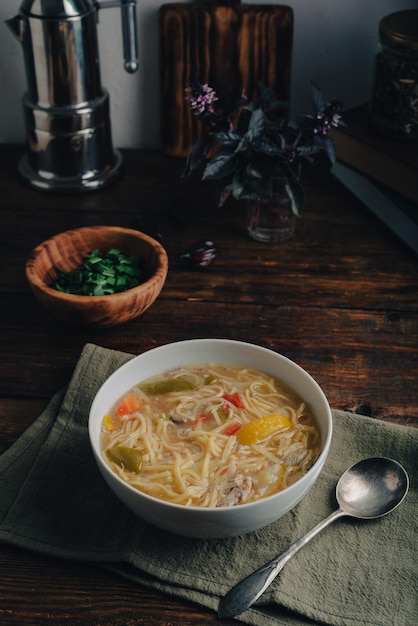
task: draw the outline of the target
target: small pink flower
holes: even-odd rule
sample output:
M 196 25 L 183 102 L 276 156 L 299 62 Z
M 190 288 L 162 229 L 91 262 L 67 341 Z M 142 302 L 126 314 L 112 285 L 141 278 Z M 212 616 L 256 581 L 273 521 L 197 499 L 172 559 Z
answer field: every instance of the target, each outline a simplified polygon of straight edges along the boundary
M 219 100 L 213 88 L 206 84 L 201 86 L 200 84 L 189 88 L 187 90 L 191 108 L 195 115 L 200 116 L 206 113 L 214 113 L 213 103 Z

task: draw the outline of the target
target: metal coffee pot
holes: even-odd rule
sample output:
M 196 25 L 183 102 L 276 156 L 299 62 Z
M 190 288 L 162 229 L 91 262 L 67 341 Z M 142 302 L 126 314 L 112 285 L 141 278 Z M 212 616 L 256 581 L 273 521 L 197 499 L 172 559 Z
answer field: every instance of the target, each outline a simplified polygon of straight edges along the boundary
M 5 22 L 22 45 L 27 81 L 27 91 L 22 99 L 27 138 L 27 150 L 19 164 L 19 171 L 24 180 L 34 188 L 45 191 L 79 192 L 98 189 L 112 182 L 120 172 L 122 161 L 120 153 L 113 149 L 112 143 L 108 93 L 101 84 L 97 34 L 98 10 L 102 8 L 121 7 L 125 68 L 129 72 L 136 72 L 137 66 L 136 0 L 114 0 L 99 2 L 92 0 L 23 0 L 18 15 Z

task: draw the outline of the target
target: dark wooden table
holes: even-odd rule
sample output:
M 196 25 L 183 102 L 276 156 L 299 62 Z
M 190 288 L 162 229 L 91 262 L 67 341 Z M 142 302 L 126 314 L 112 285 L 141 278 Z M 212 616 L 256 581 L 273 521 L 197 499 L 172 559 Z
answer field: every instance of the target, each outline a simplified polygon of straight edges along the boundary
M 0 281 L 1 300 L 0 453 L 4 452 L 38 416 L 52 395 L 67 383 L 85 343 L 90 342 L 136 354 L 173 340 L 206 337 L 225 337 L 257 343 L 286 355 L 308 370 L 323 388 L 332 408 L 344 409 L 412 427 L 418 427 L 418 259 L 326 171 L 306 174 L 307 204 L 293 240 L 279 245 L 262 245 L 246 238 L 245 217 L 236 204 L 220 210 L 215 205 L 215 187 L 197 180 L 179 178 L 184 161 L 163 156 L 156 152 L 124 151 L 126 168 L 123 179 L 104 191 L 79 195 L 49 195 L 26 188 L 19 180 L 16 166 L 23 147 L 2 145 L 0 151 Z M 24 275 L 25 260 L 36 244 L 65 229 L 95 224 L 112 224 L 139 228 L 160 237 L 169 254 L 170 268 L 166 284 L 158 300 L 143 316 L 120 327 L 101 331 L 69 327 L 45 313 L 31 294 Z M 199 626 L 219 623 L 213 612 L 139 586 L 93 566 L 67 562 L 0 545 L 0 623 L 26 625 L 114 626 L 119 625 Z M 179 257 L 189 245 L 202 238 L 214 239 L 220 250 L 214 264 L 205 272 L 184 268 Z

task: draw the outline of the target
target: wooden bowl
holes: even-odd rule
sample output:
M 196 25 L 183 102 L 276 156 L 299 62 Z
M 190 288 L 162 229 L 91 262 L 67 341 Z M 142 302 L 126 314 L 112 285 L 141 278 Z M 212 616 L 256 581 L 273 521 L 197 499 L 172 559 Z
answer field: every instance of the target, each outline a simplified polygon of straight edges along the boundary
M 156 240 L 141 232 L 130 229 L 112 226 L 95 226 L 70 230 L 59 234 L 44 242 L 34 249 L 26 265 L 26 276 L 32 290 L 36 297 L 44 308 L 61 320 L 71 324 L 89 327 L 109 327 L 121 324 L 142 314 L 156 300 L 164 285 L 168 269 L 168 259 L 166 251 Z M 62 293 L 51 286 L 58 277 L 57 270 L 69 271 L 81 265 L 88 253 L 97 249 L 103 254 L 112 248 L 116 248 L 126 255 L 134 255 L 139 258 L 145 274 L 145 282 L 126 291 L 111 295 L 99 296 L 87 296 Z

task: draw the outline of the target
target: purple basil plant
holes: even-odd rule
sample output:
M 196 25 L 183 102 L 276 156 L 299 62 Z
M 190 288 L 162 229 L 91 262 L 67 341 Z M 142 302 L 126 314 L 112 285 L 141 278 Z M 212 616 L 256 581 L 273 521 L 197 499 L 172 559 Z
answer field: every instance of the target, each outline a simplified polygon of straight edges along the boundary
M 288 103 L 276 100 L 264 85 L 260 85 L 260 96 L 255 102 L 249 103 L 243 92 L 232 107 L 222 105 L 215 91 L 208 85 L 194 84 L 186 91 L 192 112 L 202 122 L 204 131 L 189 153 L 183 175 L 188 176 L 204 164 L 203 179 L 223 179 L 223 187 L 220 196 L 221 206 L 231 194 L 236 199 L 265 197 L 274 195 L 278 181 L 284 182 L 295 214 L 299 216 L 304 199 L 304 191 L 299 179 L 303 162 L 313 163 L 324 156 L 333 164 L 336 159 L 334 142 L 328 133 L 331 128 L 344 125 L 341 117 L 342 103 L 336 100 L 326 101 L 317 86 L 311 82 L 311 94 L 314 114 L 287 118 Z

